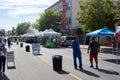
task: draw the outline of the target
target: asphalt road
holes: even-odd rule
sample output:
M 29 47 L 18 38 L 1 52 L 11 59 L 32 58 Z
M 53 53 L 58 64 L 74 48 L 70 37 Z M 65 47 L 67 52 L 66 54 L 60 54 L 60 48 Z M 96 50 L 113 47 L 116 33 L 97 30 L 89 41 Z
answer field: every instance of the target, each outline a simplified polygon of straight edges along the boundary
M 82 52 L 83 68 L 84 69 L 83 71 L 75 70 L 73 67 L 72 49 L 70 48 L 52 48 L 54 49 L 46 48 L 41 46 L 40 49 L 40 54 L 42 55 L 33 55 L 32 51 L 32 47 L 31 44 L 27 44 L 25 42 L 21 48 L 20 45 L 13 44 L 10 49 L 7 50 L 10 51 L 14 51 L 15 63 L 15 68 L 12 63 L 9 63 L 9 68 L 6 68 L 5 74 L 2 78 L 2 76 L 0 76 L 0 80 L 120 80 L 120 64 L 117 64 L 113 62 L 110 61 L 116 59 L 116 56 L 112 54 L 108 53 L 99 53 L 99 70 L 98 70 L 94 68 L 90 68 L 89 60 L 88 55 L 86 52 L 86 48 L 81 47 Z M 54 71 L 53 69 L 52 60 L 52 56 L 54 56 L 55 55 L 61 55 L 62 57 L 62 71 Z M 31 46 L 30 47 L 30 52 L 26 52 L 25 47 L 27 45 Z M 120 59 L 120 56 L 117 57 Z

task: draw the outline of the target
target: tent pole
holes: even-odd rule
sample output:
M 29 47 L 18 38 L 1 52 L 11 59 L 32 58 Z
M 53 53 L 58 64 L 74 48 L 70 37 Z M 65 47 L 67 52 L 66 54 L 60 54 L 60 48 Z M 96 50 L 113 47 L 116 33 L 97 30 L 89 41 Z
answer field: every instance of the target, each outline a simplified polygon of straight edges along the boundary
M 84 36 L 83 46 L 84 45 L 85 45 L 86 39 L 87 35 L 86 37 L 86 31 L 83 36 Z M 83 48 L 84 48 L 85 47 L 83 47 Z
M 85 35 L 84 46 L 85 44 L 87 35 L 86 37 Z
M 117 53 L 118 55 L 118 44 L 117 42 L 116 53 L 116 65 L 118 62 L 117 58 L 118 59 L 117 55 L 118 57 Z
M 113 38 L 111 36 L 111 40 L 112 48 L 112 54 L 114 54 L 114 45 Z

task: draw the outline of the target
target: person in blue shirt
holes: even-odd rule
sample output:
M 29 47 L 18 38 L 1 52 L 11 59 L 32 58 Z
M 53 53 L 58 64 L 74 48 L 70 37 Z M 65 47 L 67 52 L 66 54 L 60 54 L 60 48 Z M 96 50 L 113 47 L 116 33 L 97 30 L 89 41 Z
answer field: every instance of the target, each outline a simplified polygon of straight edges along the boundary
M 78 40 L 78 37 L 77 37 L 71 41 L 73 53 L 73 59 L 74 63 L 74 67 L 76 70 L 78 66 L 77 65 L 77 59 L 78 57 L 79 65 L 79 69 L 82 70 L 83 70 L 82 65 L 82 55 L 81 57 L 82 52 L 81 54 L 80 44 Z

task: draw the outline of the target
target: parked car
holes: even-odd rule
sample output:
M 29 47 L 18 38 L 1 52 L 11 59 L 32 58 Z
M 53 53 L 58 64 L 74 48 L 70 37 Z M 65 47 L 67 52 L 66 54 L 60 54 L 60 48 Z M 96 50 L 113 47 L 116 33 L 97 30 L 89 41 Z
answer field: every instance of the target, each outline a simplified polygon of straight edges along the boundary
M 61 46 L 65 47 L 70 46 L 71 46 L 71 41 L 76 38 L 76 36 L 68 35 L 64 36 L 61 36 Z

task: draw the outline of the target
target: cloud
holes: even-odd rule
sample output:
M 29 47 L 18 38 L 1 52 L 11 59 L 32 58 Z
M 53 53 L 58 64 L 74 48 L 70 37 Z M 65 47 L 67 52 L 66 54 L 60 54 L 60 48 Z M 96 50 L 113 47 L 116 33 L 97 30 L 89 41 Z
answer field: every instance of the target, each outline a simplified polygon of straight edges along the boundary
M 38 5 L 42 4 L 46 4 L 49 5 L 56 1 L 57 0 L 6 0 L 7 2 L 13 5 L 37 5 L 38 3 Z
M 29 16 L 31 15 L 27 16 L 23 16 L 19 17 L 16 18 L 17 22 L 21 23 L 22 22 L 29 22 L 34 23 L 35 22 L 38 17 L 39 19 L 39 15 Z
M 8 14 L 7 12 L 8 15 L 14 17 L 12 16 L 16 17 L 15 16 L 25 15 L 29 14 L 27 15 L 32 14 L 38 14 L 39 12 L 39 14 L 43 12 L 44 12 L 45 9 L 50 6 L 55 2 L 57 1 L 55 0 L 3 0 L 2 2 L 4 3 L 2 4 L 1 5 L 0 8 L 1 9 L 9 9 Z M 0 4 L 1 2 L 0 0 Z
M 9 29 L 9 28 L 11 29 L 12 27 L 18 25 L 16 24 L 22 22 L 27 21 L 34 22 L 38 17 L 39 19 L 40 14 L 44 12 L 45 8 L 46 9 L 53 4 L 59 0 L 0 0 L 0 13 L 1 13 L 0 18 L 1 17 L 0 22 L 1 23 L 0 26 L 5 27 L 7 28 L 5 29 Z M 4 15 L 5 16 L 1 16 L 1 15 Z M 3 21 L 5 24 L 2 23 Z M 3 13 L 4 12 L 6 13 Z M 4 19 L 6 20 L 3 20 Z
M 35 15 L 33 16 L 26 16 L 16 17 L 16 18 L 11 20 L 9 19 L 4 19 L 0 20 L 1 25 L 0 23 L 0 29 L 5 29 L 6 31 L 11 30 L 12 30 L 12 28 L 17 26 L 18 23 L 25 22 L 29 22 L 34 23 L 35 22 L 38 17 L 39 19 L 39 16 Z
M 1 25 L 0 23 L 0 29 L 5 29 L 6 31 L 11 30 L 12 30 L 12 26 L 13 28 L 14 26 L 16 23 L 17 22 L 10 20 L 5 20 L 7 19 L 3 20 L 0 20 Z M 4 25 L 4 23 L 5 23 L 5 24 Z
M 13 16 L 19 16 L 26 15 L 35 14 L 39 14 L 43 12 L 45 8 L 41 8 L 27 7 L 28 8 L 24 7 L 26 8 L 20 7 L 19 8 L 15 8 L 15 9 L 8 12 L 8 15 Z

